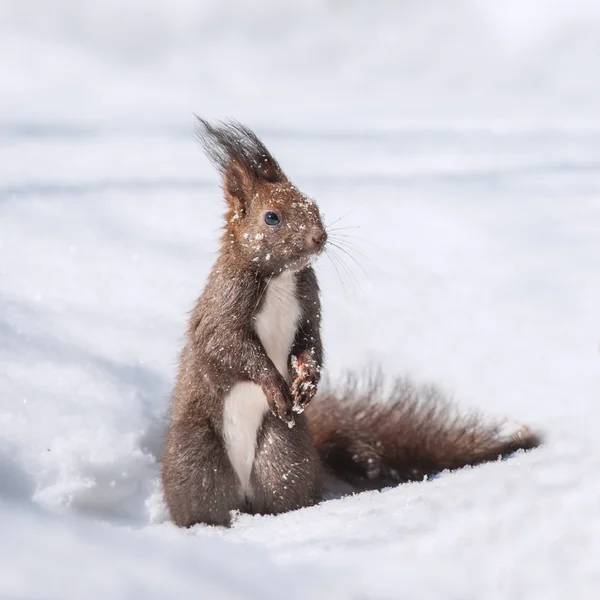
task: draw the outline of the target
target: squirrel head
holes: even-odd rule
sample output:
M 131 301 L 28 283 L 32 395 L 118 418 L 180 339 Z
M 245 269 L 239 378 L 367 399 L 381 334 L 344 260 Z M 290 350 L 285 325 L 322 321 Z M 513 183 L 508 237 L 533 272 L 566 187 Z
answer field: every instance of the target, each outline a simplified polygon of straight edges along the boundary
M 298 190 L 288 179 L 277 162 L 264 145 L 251 130 L 237 122 L 221 123 L 215 127 L 198 117 L 197 136 L 208 156 L 222 174 L 224 193 L 228 208 L 223 239 L 224 250 L 247 262 L 248 267 L 270 276 L 285 270 L 299 270 L 305 267 L 324 250 L 327 236 L 317 205 Z

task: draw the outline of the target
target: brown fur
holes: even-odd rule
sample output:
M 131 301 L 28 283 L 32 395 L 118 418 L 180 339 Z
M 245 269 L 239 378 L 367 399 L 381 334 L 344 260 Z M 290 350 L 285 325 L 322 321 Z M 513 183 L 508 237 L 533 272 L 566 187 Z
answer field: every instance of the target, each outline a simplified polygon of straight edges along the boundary
M 460 415 L 456 407 L 434 386 L 418 386 L 406 378 L 397 378 L 391 386 L 386 386 L 382 374 L 378 371 L 365 374 L 361 379 L 352 373 L 340 388 L 319 393 L 307 409 L 309 425 L 323 463 L 330 474 L 349 483 L 355 491 L 378 489 L 404 482 L 422 479 L 440 472 L 496 460 L 520 450 L 533 449 L 541 443 L 540 437 L 524 426 L 512 438 L 501 437 L 502 423 L 486 424 L 476 415 Z
M 279 166 L 254 134 L 239 124 L 225 124 L 215 128 L 199 120 L 199 135 L 208 154 L 223 173 L 224 192 L 228 207 L 225 231 L 218 259 L 191 317 L 173 397 L 171 420 L 163 463 L 163 481 L 165 497 L 173 519 L 178 525 L 188 526 L 198 522 L 228 524 L 231 510 L 278 513 L 312 503 L 317 495 L 322 468 L 303 414 L 293 414 L 294 405 L 303 406 L 311 399 L 320 377 L 322 350 L 320 335 L 320 306 L 318 284 L 309 260 L 323 249 L 326 237 L 316 205 L 299 192 L 285 177 Z M 273 414 L 266 416 L 258 434 L 256 454 L 251 480 L 255 489 L 254 498 L 240 495 L 238 481 L 226 454 L 223 429 L 223 402 L 235 383 L 254 382 L 264 391 Z M 274 276 L 288 269 L 294 270 L 301 315 L 289 358 L 288 373 L 279 373 L 264 348 L 255 330 L 255 316 L 260 312 L 267 287 Z M 275 210 L 281 219 L 280 227 L 270 228 L 264 222 L 265 213 Z M 298 365 L 309 365 L 299 377 Z M 283 483 L 283 473 L 291 480 L 289 486 Z M 296 426 L 289 430 L 287 423 L 293 420 Z M 299 385 L 298 379 L 313 386 Z M 298 360 L 292 366 L 292 356 Z
M 164 494 L 174 522 L 182 527 L 200 523 L 228 525 L 231 510 L 274 514 L 313 504 L 324 494 L 323 471 L 345 481 L 352 490 L 378 488 L 445 470 L 486 461 L 539 444 L 534 434 L 500 442 L 496 427 L 483 427 L 474 418 L 458 419 L 436 392 L 429 388 L 417 389 L 400 379 L 386 399 L 379 378 L 373 378 L 363 392 L 354 379 L 338 393 L 323 392 L 311 403 L 319 382 L 324 357 L 320 333 L 321 311 L 318 282 L 309 261 L 323 250 L 327 237 L 317 206 L 296 189 L 256 135 L 238 123 L 211 125 L 199 119 L 198 135 L 207 153 L 222 174 L 227 216 L 219 255 L 191 317 L 173 396 L 170 425 L 162 467 Z M 245 382 L 256 384 L 264 391 L 271 412 L 265 415 L 256 435 L 256 449 L 250 477 L 252 493 L 244 493 L 228 456 L 224 434 L 224 401 L 235 385 Z M 256 329 L 256 319 L 262 308 L 271 281 L 284 271 L 292 271 L 300 315 L 287 361 L 287 369 L 280 373 L 267 353 Z M 266 224 L 266 214 L 274 211 L 280 221 L 276 227 Z

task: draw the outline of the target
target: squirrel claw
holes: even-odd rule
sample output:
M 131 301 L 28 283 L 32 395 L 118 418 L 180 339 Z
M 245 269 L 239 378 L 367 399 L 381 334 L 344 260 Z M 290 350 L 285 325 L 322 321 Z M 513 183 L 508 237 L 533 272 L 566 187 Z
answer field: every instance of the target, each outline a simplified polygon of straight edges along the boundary
M 294 382 L 292 386 L 292 394 L 294 401 L 293 411 L 299 414 L 303 412 L 308 403 L 312 400 L 316 392 L 316 383 L 313 378 L 303 376 L 299 376 Z
M 285 407 L 278 407 L 276 406 L 270 411 L 273 416 L 281 420 L 288 425 L 290 429 L 294 427 L 295 423 L 292 411 L 295 411 L 293 405 L 290 410 Z

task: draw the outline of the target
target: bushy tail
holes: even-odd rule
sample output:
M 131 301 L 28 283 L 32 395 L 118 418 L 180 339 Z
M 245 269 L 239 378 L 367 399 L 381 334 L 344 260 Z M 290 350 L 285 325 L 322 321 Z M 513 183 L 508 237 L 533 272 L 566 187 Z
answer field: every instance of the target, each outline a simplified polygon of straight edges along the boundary
M 351 485 L 353 491 L 382 488 L 402 482 L 419 480 L 447 469 L 456 469 L 505 457 L 521 449 L 527 450 L 541 445 L 541 438 L 524 426 L 507 421 L 493 425 L 486 424 L 476 415 L 465 416 L 433 386 L 416 386 L 407 379 L 399 378 L 388 389 L 379 373 L 372 373 L 364 380 L 350 376 L 339 390 L 320 393 L 307 408 L 306 412 L 314 440 L 328 474 Z

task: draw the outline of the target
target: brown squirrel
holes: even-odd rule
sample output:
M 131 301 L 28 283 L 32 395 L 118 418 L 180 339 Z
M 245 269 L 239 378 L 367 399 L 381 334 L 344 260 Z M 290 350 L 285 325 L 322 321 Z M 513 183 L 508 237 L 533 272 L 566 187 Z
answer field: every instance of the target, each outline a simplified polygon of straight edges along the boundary
M 222 174 L 227 213 L 220 253 L 192 315 L 172 401 L 171 419 L 162 466 L 164 496 L 174 523 L 186 527 L 198 523 L 229 525 L 232 511 L 272 515 L 314 504 L 334 488 L 344 493 L 389 486 L 452 469 L 493 460 L 540 444 L 540 438 L 523 425 L 511 434 L 503 433 L 503 425 L 483 425 L 475 417 L 460 418 L 433 387 L 416 387 L 401 378 L 386 392 L 378 374 L 363 382 L 351 377 L 339 392 L 326 391 L 316 395 L 323 364 L 319 287 L 311 262 L 323 252 L 328 238 L 317 206 L 290 182 L 273 156 L 251 130 L 236 122 L 212 125 L 199 118 L 198 136 L 207 154 Z

